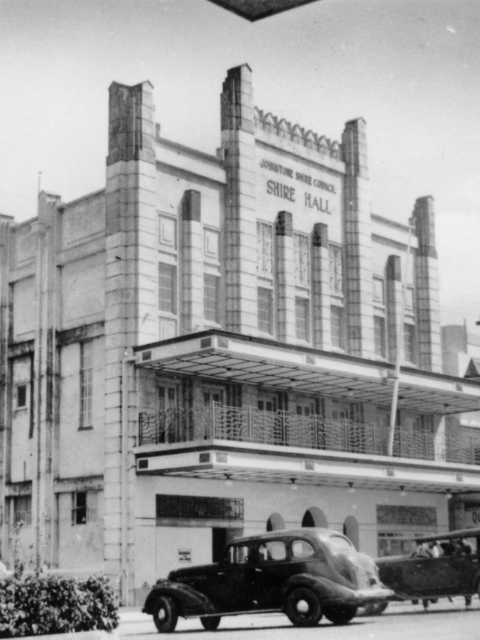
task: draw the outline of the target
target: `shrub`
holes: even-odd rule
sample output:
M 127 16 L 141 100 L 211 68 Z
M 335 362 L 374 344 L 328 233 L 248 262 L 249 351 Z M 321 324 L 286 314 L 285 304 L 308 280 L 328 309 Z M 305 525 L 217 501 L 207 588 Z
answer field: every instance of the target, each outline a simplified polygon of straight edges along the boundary
M 7 580 L 0 583 L 0 638 L 96 630 L 112 631 L 120 623 L 114 594 L 105 577 L 92 577 L 80 579 L 57 576 L 44 577 L 30 576 L 24 579 Z

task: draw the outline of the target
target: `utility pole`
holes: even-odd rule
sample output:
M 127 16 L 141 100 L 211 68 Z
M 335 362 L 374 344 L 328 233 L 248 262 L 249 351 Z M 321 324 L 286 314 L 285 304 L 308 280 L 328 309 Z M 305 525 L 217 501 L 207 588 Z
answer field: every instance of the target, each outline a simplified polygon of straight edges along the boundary
M 390 419 L 390 426 L 388 446 L 388 456 L 393 456 L 393 452 L 397 410 L 400 379 L 400 371 L 401 357 L 403 352 L 404 328 L 404 321 L 406 301 L 406 292 L 412 232 L 414 228 L 414 218 L 408 219 L 408 232 L 407 249 L 402 286 L 401 311 L 400 316 L 399 328 L 397 332 L 397 342 L 395 368 L 393 392 Z

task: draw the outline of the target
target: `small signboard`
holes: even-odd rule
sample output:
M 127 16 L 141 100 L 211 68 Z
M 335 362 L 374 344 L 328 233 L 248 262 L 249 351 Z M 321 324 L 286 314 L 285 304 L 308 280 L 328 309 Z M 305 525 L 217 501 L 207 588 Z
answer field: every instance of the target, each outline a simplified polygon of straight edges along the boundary
M 190 564 L 192 561 L 192 550 L 190 549 L 178 549 L 178 560 L 179 564 Z
M 480 505 L 473 508 L 466 508 L 464 515 L 464 528 L 479 527 L 480 525 Z

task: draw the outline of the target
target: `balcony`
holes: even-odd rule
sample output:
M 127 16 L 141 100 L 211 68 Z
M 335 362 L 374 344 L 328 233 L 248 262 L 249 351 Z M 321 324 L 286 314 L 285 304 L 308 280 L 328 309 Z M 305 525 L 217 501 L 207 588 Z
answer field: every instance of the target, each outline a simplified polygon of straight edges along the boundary
M 141 413 L 139 417 L 139 445 L 151 445 L 196 442 L 217 440 L 309 449 L 310 450 L 344 452 L 369 456 L 387 456 L 389 433 L 388 427 L 372 423 L 360 424 L 345 419 L 333 420 L 314 415 L 306 417 L 284 411 L 268 412 L 249 406 L 239 408 L 216 404 L 211 408 L 202 412 L 182 409 L 171 409 L 155 414 Z M 396 430 L 394 441 L 394 457 L 475 465 L 480 465 L 480 443 L 473 443 L 451 438 L 436 439 L 432 431 L 399 425 Z

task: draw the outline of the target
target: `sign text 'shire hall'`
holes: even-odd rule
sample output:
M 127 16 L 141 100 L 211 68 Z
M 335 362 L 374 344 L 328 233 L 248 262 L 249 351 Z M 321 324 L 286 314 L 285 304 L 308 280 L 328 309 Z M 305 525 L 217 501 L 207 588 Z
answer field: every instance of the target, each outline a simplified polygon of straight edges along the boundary
M 300 172 L 294 172 L 291 168 L 263 159 L 260 163 L 260 167 L 296 180 L 303 183 L 332 193 L 336 193 L 334 185 Z M 290 201 L 295 203 L 295 188 L 273 180 L 267 180 L 267 194 L 276 196 Z M 312 193 L 304 192 L 304 205 L 309 208 L 314 208 L 326 213 L 331 213 L 328 200 L 311 194 Z

